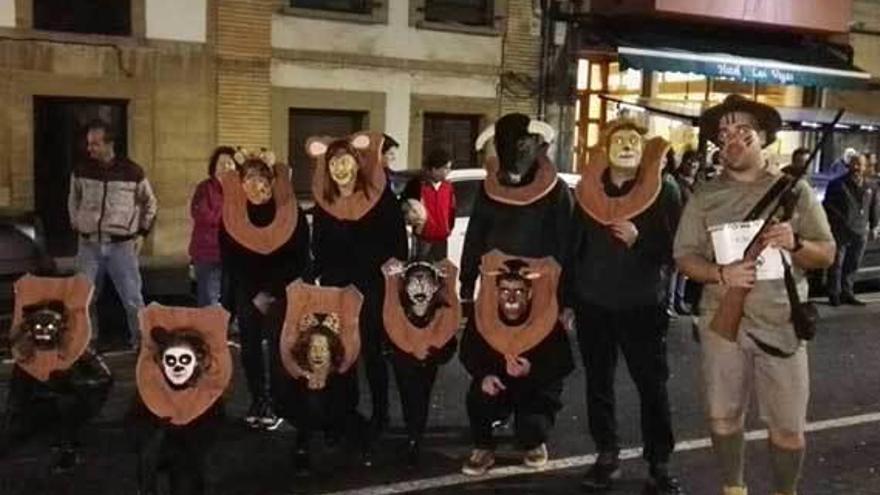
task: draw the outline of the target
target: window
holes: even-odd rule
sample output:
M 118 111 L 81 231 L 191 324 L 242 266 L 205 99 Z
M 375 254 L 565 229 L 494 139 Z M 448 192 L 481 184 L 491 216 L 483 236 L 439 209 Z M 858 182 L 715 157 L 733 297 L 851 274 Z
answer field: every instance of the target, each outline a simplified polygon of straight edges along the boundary
M 131 34 L 131 0 L 33 0 L 33 25 L 34 29 L 90 34 L 98 34 L 127 36 Z
M 289 137 L 288 144 L 289 162 L 293 166 L 294 186 L 297 197 L 310 198 L 313 166 L 311 160 L 305 153 L 305 143 L 308 138 L 314 136 L 322 136 L 342 137 L 364 129 L 367 116 L 367 112 L 353 111 L 302 109 L 292 108 L 289 112 Z
M 473 147 L 477 137 L 480 115 L 471 115 L 436 113 L 424 113 L 424 126 L 422 146 L 422 158 L 423 162 L 431 151 L 436 148 L 442 148 L 448 151 L 452 157 L 453 168 L 469 168 L 478 167 L 476 152 Z
M 424 19 L 429 22 L 446 23 L 453 23 L 471 26 L 494 26 L 495 9 L 493 0 L 425 0 L 424 7 Z
M 373 7 L 372 0 L 290 0 L 290 6 L 296 8 L 300 8 L 338 12 L 362 14 L 368 14 Z

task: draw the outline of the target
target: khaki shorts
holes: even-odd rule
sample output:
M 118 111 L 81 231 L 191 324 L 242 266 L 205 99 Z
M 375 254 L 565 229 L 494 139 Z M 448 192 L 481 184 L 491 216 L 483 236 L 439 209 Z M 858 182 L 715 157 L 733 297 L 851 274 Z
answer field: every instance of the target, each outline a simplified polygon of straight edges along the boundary
M 780 358 L 769 355 L 760 349 L 744 331 L 739 332 L 738 342 L 731 342 L 708 330 L 701 331 L 702 365 L 707 412 L 710 420 L 740 420 L 747 412 L 753 387 L 757 398 L 760 417 L 771 430 L 794 434 L 804 432 L 809 394 L 808 358 L 805 345 L 801 345 L 795 355 L 788 358 Z

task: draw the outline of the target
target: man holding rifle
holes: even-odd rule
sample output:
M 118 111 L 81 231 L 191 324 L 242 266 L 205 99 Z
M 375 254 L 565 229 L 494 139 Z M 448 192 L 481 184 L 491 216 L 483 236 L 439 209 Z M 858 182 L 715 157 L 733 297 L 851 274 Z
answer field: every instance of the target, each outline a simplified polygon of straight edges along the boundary
M 746 495 L 743 473 L 744 455 L 744 420 L 753 387 L 757 396 L 761 417 L 769 426 L 771 459 L 775 494 L 794 495 L 804 454 L 804 433 L 809 390 L 807 353 L 792 324 L 792 308 L 783 277 L 783 256 L 791 265 L 794 286 L 802 299 L 808 294 L 804 271 L 825 268 L 833 263 L 835 247 L 826 216 L 808 184 L 800 180 L 790 189 L 790 215 L 759 230 L 761 222 L 784 195 L 777 181 L 787 179 L 766 169 L 761 149 L 772 143 L 781 125 L 781 118 L 774 108 L 732 94 L 721 104 L 707 110 L 700 119 L 701 133 L 720 148 L 724 171 L 718 180 L 703 184 L 694 194 L 683 212 L 673 250 L 679 269 L 691 279 L 705 284 L 700 322 L 704 387 L 714 449 L 722 468 L 725 495 Z M 754 233 L 760 231 L 753 256 L 743 254 Z M 734 311 L 733 324 L 718 319 Z M 742 219 L 758 217 L 757 226 Z M 730 253 L 738 253 L 729 263 Z

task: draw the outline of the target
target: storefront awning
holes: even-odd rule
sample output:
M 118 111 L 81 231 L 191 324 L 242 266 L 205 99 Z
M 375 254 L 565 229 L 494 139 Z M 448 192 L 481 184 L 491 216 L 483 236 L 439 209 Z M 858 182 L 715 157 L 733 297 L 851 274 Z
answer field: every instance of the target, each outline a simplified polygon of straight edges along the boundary
M 852 47 L 794 33 L 757 31 L 735 26 L 716 26 L 687 24 L 672 22 L 640 22 L 612 19 L 591 19 L 580 25 L 579 43 L 577 49 L 588 56 L 592 52 L 615 53 L 623 68 L 669 72 L 695 73 L 709 77 L 767 84 L 830 87 L 856 89 L 872 86 L 872 75 L 852 65 Z
M 716 103 L 708 102 L 669 100 L 635 97 L 623 97 L 612 95 L 599 95 L 602 99 L 636 111 L 644 111 L 684 122 L 697 127 L 701 111 Z M 785 130 L 797 130 L 804 131 L 817 130 L 832 122 L 836 114 L 836 109 L 826 108 L 786 107 L 776 107 L 782 117 Z M 865 133 L 880 132 L 880 115 L 876 116 L 846 112 L 836 127 L 836 132 L 857 132 Z
M 846 69 L 841 69 L 817 65 L 802 65 L 771 59 L 750 58 L 724 53 L 710 53 L 622 46 L 618 47 L 619 59 L 623 67 L 645 70 L 697 73 L 714 78 L 723 78 L 768 84 L 851 88 L 865 87 L 871 79 L 871 74 L 860 70 L 853 66 Z

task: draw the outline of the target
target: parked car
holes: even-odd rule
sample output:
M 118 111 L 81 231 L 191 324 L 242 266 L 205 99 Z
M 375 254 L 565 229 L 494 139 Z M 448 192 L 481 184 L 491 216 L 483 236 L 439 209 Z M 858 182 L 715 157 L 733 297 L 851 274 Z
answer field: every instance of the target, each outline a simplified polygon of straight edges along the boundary
M 464 243 L 464 239 L 475 199 L 486 176 L 486 170 L 482 168 L 451 169 L 447 179 L 453 186 L 456 198 L 456 217 L 455 224 L 449 239 L 448 252 L 448 257 L 456 266 L 460 266 L 461 257 Z M 421 171 L 415 170 L 393 172 L 391 178 L 392 190 L 400 196 L 407 182 L 418 175 Z M 579 174 L 561 173 L 558 175 L 571 189 L 575 188 L 580 178 Z
M 10 327 L 14 305 L 13 283 L 26 273 L 46 274 L 55 273 L 55 263 L 46 251 L 43 235 L 36 216 L 33 213 L 0 209 L 0 354 L 5 355 L 8 351 L 8 332 Z

